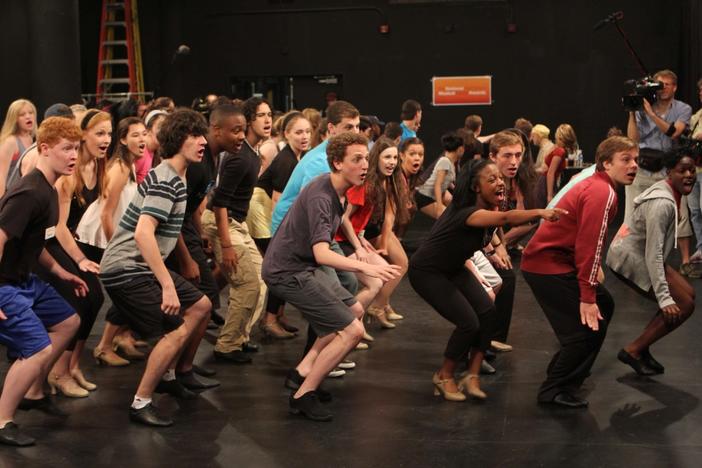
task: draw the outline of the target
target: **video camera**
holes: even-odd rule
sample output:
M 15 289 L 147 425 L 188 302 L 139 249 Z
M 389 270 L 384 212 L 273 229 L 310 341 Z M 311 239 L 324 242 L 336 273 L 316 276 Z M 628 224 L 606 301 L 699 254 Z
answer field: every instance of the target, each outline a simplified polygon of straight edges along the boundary
M 643 99 L 645 98 L 651 104 L 655 103 L 657 96 L 657 91 L 663 89 L 663 84 L 649 76 L 643 77 L 645 78 L 628 80 L 624 82 L 624 95 L 622 101 L 623 106 L 626 111 L 637 111 L 643 109 Z

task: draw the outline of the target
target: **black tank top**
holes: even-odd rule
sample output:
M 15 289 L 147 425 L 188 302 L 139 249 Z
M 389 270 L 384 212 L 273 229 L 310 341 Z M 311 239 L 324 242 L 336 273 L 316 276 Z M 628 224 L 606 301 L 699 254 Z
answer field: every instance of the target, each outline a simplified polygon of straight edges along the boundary
M 89 189 L 84 185 L 81 192 L 84 202 L 85 203 L 81 205 L 78 198 L 74 193 L 71 202 L 70 210 L 67 222 L 67 226 L 70 232 L 75 232 L 81 219 L 87 208 L 91 204 L 99 197 L 100 178 L 99 177 L 95 185 L 92 189 Z

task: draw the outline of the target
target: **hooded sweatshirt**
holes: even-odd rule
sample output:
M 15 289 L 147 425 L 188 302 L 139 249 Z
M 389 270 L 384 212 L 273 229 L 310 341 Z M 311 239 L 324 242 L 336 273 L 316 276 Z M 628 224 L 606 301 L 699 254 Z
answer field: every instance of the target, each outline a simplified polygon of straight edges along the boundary
M 630 222 L 631 226 L 622 225 L 610 247 L 606 262 L 611 269 L 630 280 L 644 291 L 653 290 L 660 308 L 674 304 L 665 275 L 665 261 L 672 249 L 677 247 L 678 208 L 672 188 L 665 179 L 656 183 L 634 199 L 634 211 Z M 642 269 L 642 258 L 646 267 Z

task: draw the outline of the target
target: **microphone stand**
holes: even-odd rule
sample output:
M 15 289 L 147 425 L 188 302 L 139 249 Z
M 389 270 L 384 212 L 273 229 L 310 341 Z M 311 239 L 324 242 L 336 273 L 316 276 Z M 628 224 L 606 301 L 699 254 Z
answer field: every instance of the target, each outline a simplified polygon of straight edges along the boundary
M 623 18 L 623 14 L 620 16 L 614 16 L 613 21 L 616 28 L 619 33 L 624 41 L 627 48 L 630 53 L 636 61 L 640 69 L 644 76 L 648 77 L 650 74 L 646 67 L 643 63 L 641 59 L 636 52 L 634 48 L 628 39 L 619 22 Z

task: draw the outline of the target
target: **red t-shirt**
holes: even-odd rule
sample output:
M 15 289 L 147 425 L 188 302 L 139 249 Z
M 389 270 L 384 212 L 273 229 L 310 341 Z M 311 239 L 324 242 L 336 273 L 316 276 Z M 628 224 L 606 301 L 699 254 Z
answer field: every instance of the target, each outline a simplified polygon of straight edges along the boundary
M 545 159 L 545 164 L 550 167 L 552 159 L 556 156 L 562 158 L 556 171 L 556 177 L 558 177 L 566 167 L 566 153 L 564 149 L 565 148 L 557 147 L 547 155 Z
M 347 202 L 358 207 L 353 213 L 350 218 L 355 233 L 357 234 L 364 229 L 368 223 L 373 212 L 374 206 L 366 202 L 365 184 L 363 185 L 351 187 L 346 193 Z M 335 237 L 335 240 L 340 241 L 346 241 L 348 240 L 340 227 Z

